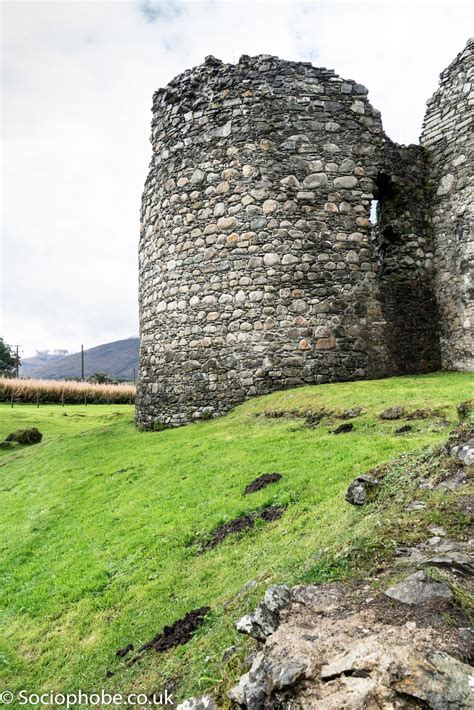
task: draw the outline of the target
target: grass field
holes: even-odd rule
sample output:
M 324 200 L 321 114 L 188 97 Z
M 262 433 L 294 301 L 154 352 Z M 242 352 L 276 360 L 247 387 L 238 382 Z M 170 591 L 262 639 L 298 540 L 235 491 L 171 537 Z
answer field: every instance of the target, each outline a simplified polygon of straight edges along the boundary
M 344 491 L 353 477 L 395 457 L 445 440 L 450 429 L 437 418 L 412 421 L 413 431 L 403 436 L 394 434 L 401 422 L 380 421 L 377 414 L 390 405 L 404 405 L 410 412 L 418 408 L 441 408 L 453 427 L 456 420 L 455 404 L 474 395 L 473 375 L 444 373 L 379 381 L 333 384 L 282 392 L 249 401 L 224 418 L 155 433 L 137 432 L 133 422 L 133 407 L 127 405 L 65 406 L 0 406 L 0 439 L 19 427 L 37 426 L 44 435 L 41 444 L 12 452 L 0 450 L 0 686 L 16 691 L 85 691 L 152 692 L 175 679 L 181 697 L 229 684 L 237 673 L 248 642 L 234 631 L 234 622 L 258 600 L 269 583 L 334 580 L 352 572 L 352 561 L 367 550 L 391 544 L 384 531 L 393 524 L 408 538 L 422 534 L 423 516 L 419 528 L 412 528 L 408 515 L 388 508 L 383 515 L 375 508 L 356 509 L 344 502 Z M 211 606 L 210 618 L 190 643 L 165 653 L 150 652 L 131 668 L 114 653 L 131 642 L 136 649 L 185 612 L 204 605 Z M 228 539 L 214 549 L 198 555 L 199 546 L 218 524 L 272 503 L 288 507 L 280 521 L 256 523 L 254 529 Z M 324 421 L 314 429 L 305 428 L 303 419 L 262 417 L 268 410 L 340 410 L 358 405 L 366 411 L 354 421 L 354 431 L 336 436 L 330 432 L 340 421 Z M 276 471 L 284 475 L 280 481 L 250 496 L 243 496 L 243 488 L 259 474 Z M 426 520 L 448 525 L 441 500 L 426 512 Z M 226 665 L 222 662 L 223 650 L 234 643 L 239 649 Z M 246 592 L 238 592 L 252 579 L 257 583 Z M 115 674 L 104 680 L 107 670 Z

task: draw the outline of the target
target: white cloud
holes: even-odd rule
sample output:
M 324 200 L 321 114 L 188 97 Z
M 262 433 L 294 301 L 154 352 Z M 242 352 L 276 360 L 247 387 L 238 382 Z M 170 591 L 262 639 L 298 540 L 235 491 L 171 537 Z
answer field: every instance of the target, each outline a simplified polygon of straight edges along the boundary
M 24 344 L 26 353 L 42 348 L 90 346 L 137 333 L 137 245 L 140 196 L 150 155 L 149 136 L 151 98 L 154 91 L 178 73 L 203 61 L 208 53 L 233 63 L 242 54 L 268 53 L 334 68 L 341 75 L 368 85 L 372 102 L 381 112 L 389 136 L 402 142 L 415 142 L 420 131 L 425 102 L 436 87 L 438 74 L 465 44 L 471 17 L 469 3 L 459 2 L 201 2 L 142 0 L 135 2 L 20 2 L 3 2 L 3 116 L 2 322 L 0 332 L 11 342 Z

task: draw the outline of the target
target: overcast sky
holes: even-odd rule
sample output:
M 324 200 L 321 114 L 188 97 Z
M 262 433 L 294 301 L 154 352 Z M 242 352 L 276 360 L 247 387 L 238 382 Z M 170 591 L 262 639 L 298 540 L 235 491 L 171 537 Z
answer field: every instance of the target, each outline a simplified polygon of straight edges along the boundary
M 22 345 L 26 356 L 38 349 L 67 348 L 71 351 L 138 334 L 137 297 L 137 250 L 140 197 L 151 153 L 149 142 L 152 93 L 180 72 L 203 61 L 208 53 L 233 63 L 243 54 L 267 53 L 333 68 L 341 75 L 367 85 L 372 104 L 381 111 L 385 128 L 390 137 L 400 142 L 418 142 L 426 101 L 436 88 L 439 72 L 461 51 L 473 29 L 470 2 L 389 2 L 339 2 L 335 0 L 303 2 L 222 1 L 181 2 L 174 0 L 22 2 L 2 2 L 2 276 L 0 334 L 10 343 Z

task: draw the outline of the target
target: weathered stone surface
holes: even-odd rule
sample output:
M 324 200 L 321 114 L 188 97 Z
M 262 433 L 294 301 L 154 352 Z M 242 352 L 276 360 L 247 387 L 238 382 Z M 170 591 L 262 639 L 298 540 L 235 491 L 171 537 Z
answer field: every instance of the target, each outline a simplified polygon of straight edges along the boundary
M 372 489 L 378 485 L 378 481 L 376 479 L 361 475 L 352 481 L 348 488 L 344 499 L 351 504 L 360 506 L 366 503 L 368 494 Z
M 473 343 L 474 321 L 474 304 L 472 284 L 472 275 L 474 268 L 473 229 L 474 195 L 471 187 L 473 152 L 472 136 L 473 114 L 472 91 L 472 73 L 474 69 L 474 40 L 470 39 L 463 50 L 440 75 L 439 88 L 428 102 L 420 141 L 429 153 L 431 166 L 430 177 L 433 188 L 430 198 L 431 216 L 433 228 L 433 267 L 439 312 L 441 354 L 443 367 L 449 370 L 474 371 L 474 350 Z
M 140 298 L 141 362 L 137 401 L 137 424 L 153 430 L 155 420 L 172 426 L 202 418 L 204 410 L 222 414 L 247 397 L 297 385 L 428 371 L 440 368 L 439 323 L 444 360 L 453 369 L 468 369 L 472 351 L 472 315 L 467 285 L 469 209 L 466 182 L 472 160 L 465 138 L 467 132 L 466 71 L 471 60 L 470 44 L 446 75 L 428 113 L 423 138 L 433 161 L 435 197 L 427 194 L 432 162 L 420 146 L 398 146 L 384 136 L 380 114 L 370 105 L 365 88 L 326 69 L 266 56 L 242 57 L 235 66 L 211 59 L 179 76 L 154 94 L 152 132 L 152 159 L 142 201 L 140 249 Z M 376 226 L 369 220 L 372 199 L 380 200 Z M 310 331 L 326 326 L 328 335 L 309 337 Z M 452 106 L 460 106 L 462 121 L 449 116 Z M 293 324 L 293 316 L 305 313 L 306 325 Z M 185 372 L 182 362 L 202 363 Z M 203 299 L 217 297 L 213 306 Z M 440 125 L 447 137 L 438 136 Z M 305 303 L 304 311 L 293 304 Z
M 308 189 L 312 189 L 322 187 L 326 187 L 328 184 L 328 179 L 326 173 L 315 173 L 311 174 L 304 178 L 303 183 L 303 187 Z
M 204 695 L 204 696 L 192 698 L 188 699 L 176 706 L 176 710 L 219 710 L 219 708 L 214 701 L 210 696 Z
M 328 710 L 378 708 L 408 708 L 421 706 L 444 710 L 457 707 L 467 710 L 472 707 L 472 668 L 450 653 L 453 644 L 447 644 L 447 634 L 437 630 L 439 621 L 433 618 L 436 627 L 430 626 L 425 615 L 421 627 L 414 621 L 397 623 L 387 599 L 385 613 L 381 613 L 380 600 L 372 610 L 367 600 L 354 603 L 342 585 L 297 586 L 291 590 L 291 604 L 285 609 L 279 628 L 268 637 L 262 649 L 254 659 L 250 669 L 228 695 L 242 707 L 254 710 L 288 707 Z M 457 650 L 462 648 L 461 630 L 457 635 Z
M 346 176 L 344 177 L 339 177 L 334 179 L 334 186 L 337 188 L 350 189 L 354 188 L 358 185 L 358 181 L 356 177 L 350 176 Z
M 275 631 L 279 623 L 279 612 L 287 606 L 290 602 L 290 593 L 288 587 L 281 585 L 280 586 L 272 585 L 267 590 L 263 599 L 254 612 L 243 617 L 237 622 L 236 627 L 239 632 L 251 636 L 256 639 L 262 641 Z
M 452 454 L 457 458 L 466 466 L 474 466 L 474 438 L 471 438 L 466 442 L 457 446 L 452 449 Z
M 436 598 L 452 598 L 452 591 L 444 583 L 432 582 L 424 571 L 419 571 L 407 577 L 399 583 L 385 591 L 385 594 L 390 597 L 405 604 L 420 604 Z

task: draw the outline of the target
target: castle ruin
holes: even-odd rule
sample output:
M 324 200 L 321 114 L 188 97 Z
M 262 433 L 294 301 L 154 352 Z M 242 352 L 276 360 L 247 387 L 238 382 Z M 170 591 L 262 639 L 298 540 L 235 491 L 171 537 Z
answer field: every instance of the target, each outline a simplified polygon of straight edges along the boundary
M 442 368 L 473 371 L 472 220 L 473 207 L 472 176 L 473 39 L 442 74 L 439 89 L 429 101 L 419 145 L 398 146 L 384 134 L 380 113 L 369 104 L 366 87 L 309 63 L 287 62 L 272 56 L 244 57 L 234 66 L 208 56 L 204 64 L 183 73 L 154 95 L 152 133 L 153 155 L 142 201 L 140 252 L 140 314 L 141 346 L 137 422 L 142 428 L 179 424 L 220 414 L 247 398 L 298 385 L 428 372 Z

